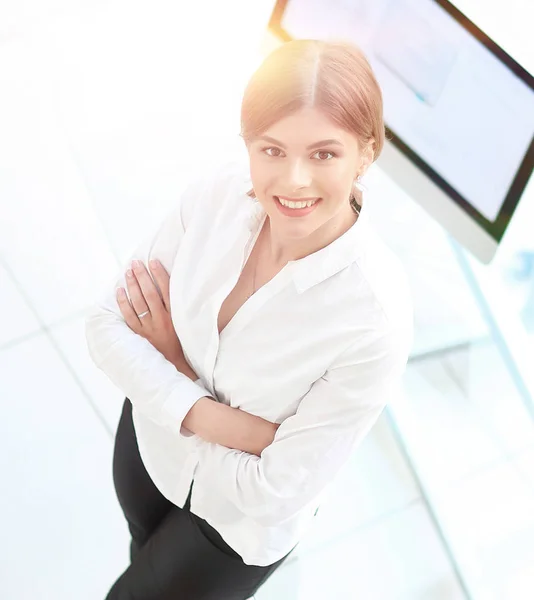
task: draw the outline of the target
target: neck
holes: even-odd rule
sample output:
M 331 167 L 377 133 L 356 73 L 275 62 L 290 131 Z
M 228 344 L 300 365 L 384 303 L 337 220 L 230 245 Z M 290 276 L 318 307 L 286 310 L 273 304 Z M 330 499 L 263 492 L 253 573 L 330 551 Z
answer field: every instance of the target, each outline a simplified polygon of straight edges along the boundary
M 351 208 L 348 216 L 345 212 L 340 219 L 332 218 L 307 237 L 295 240 L 287 240 L 273 227 L 269 215 L 264 222 L 265 237 L 264 241 L 266 246 L 264 257 L 274 267 L 283 268 L 288 262 L 301 259 L 327 246 L 351 228 L 359 218 Z

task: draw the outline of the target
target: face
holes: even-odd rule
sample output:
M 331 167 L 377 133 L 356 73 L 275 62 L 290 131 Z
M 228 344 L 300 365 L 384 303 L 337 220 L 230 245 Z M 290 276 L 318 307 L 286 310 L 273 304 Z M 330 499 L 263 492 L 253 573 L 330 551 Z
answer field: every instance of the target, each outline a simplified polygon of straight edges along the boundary
M 279 121 L 248 144 L 251 178 L 255 194 L 270 218 L 272 227 L 286 237 L 301 237 L 309 235 L 327 223 L 336 224 L 354 216 L 349 200 L 353 183 L 358 173 L 362 174 L 369 163 L 368 158 L 361 155 L 357 138 L 334 123 L 316 108 L 305 108 Z M 281 196 L 285 200 L 321 199 L 312 206 L 301 210 L 284 208 L 278 200 Z

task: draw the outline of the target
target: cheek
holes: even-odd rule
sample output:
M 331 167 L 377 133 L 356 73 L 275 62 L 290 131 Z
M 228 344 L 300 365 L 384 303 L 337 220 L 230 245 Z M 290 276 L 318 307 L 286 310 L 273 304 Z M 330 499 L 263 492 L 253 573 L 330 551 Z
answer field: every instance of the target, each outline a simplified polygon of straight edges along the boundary
M 325 194 L 328 194 L 332 198 L 343 198 L 349 194 L 350 192 L 351 179 L 342 171 L 333 170 L 323 179 L 322 184 Z
M 250 172 L 251 178 L 255 181 L 259 181 L 263 179 L 265 175 L 265 169 L 262 165 L 260 160 L 255 157 L 251 157 L 249 162 Z
M 261 160 L 250 160 L 250 174 L 252 182 L 252 185 L 256 191 L 262 194 L 269 191 L 273 186 L 274 176 L 273 169 L 262 163 Z
M 352 169 L 345 164 L 342 169 L 341 168 L 337 174 L 336 181 L 337 192 L 338 196 L 345 198 L 349 196 L 350 194 L 354 178 Z

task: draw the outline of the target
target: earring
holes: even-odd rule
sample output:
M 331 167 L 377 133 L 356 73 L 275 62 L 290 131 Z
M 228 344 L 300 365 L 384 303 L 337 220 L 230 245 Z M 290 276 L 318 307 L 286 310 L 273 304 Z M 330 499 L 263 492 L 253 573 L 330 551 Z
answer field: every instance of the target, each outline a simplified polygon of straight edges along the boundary
M 361 182 L 361 175 L 358 174 L 355 181 L 354 180 L 353 186 L 359 190 L 361 192 L 366 191 L 367 189 Z

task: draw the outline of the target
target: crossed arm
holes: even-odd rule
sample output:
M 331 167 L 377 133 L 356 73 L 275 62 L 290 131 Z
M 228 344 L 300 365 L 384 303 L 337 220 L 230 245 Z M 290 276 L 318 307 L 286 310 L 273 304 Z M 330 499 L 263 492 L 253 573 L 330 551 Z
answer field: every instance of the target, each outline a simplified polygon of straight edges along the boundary
M 191 408 L 182 422 L 182 426 L 207 441 L 231 448 L 260 456 L 262 451 L 272 443 L 279 425 L 241 410 L 216 401 L 206 396 L 199 399 Z M 176 369 L 194 381 L 198 379 L 197 375 L 185 360 L 183 355 L 172 361 Z
M 131 301 L 119 290 L 116 300 L 124 320 L 131 330 L 146 340 L 157 350 L 181 373 L 188 377 L 194 382 L 198 380 L 198 376 L 186 360 L 171 318 L 170 307 L 169 275 L 161 261 L 153 261 L 150 265 L 151 274 L 141 261 L 134 261 L 126 280 Z M 273 442 L 278 425 L 262 418 L 218 402 L 208 396 L 203 396 L 192 406 L 180 425 L 205 440 L 222 446 L 260 456 L 262 451 Z M 150 313 L 150 318 L 141 321 L 139 314 Z

